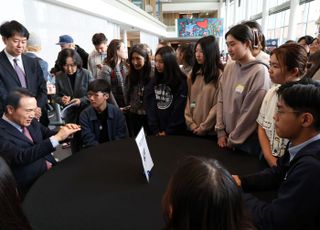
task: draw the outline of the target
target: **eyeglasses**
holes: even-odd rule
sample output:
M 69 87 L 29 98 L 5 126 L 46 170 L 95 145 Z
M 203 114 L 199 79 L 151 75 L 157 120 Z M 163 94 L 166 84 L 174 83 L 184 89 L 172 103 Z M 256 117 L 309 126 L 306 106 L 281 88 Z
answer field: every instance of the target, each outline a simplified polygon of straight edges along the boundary
M 88 98 L 93 97 L 97 98 L 98 97 L 102 94 L 106 94 L 105 93 L 98 91 L 100 92 L 92 93 L 88 93 L 87 96 Z
M 286 111 L 281 109 L 277 109 L 276 111 L 276 115 L 288 113 L 292 113 L 299 114 L 302 112 L 298 111 Z
M 309 69 L 312 67 L 312 63 L 308 62 L 307 61 L 306 68 Z

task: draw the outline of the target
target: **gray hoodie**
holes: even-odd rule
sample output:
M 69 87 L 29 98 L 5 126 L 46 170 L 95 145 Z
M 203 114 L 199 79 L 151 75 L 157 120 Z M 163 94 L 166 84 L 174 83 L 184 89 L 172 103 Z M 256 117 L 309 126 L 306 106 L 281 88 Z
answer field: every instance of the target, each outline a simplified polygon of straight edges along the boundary
M 264 97 L 271 84 L 267 67 L 262 61 L 255 60 L 243 65 L 237 62 L 231 62 L 226 65 L 220 83 L 217 107 L 217 122 L 215 127 L 218 137 L 224 136 L 228 136 L 228 146 L 233 146 L 243 144 L 246 140 L 257 128 L 256 120 L 259 113 L 260 107 Z

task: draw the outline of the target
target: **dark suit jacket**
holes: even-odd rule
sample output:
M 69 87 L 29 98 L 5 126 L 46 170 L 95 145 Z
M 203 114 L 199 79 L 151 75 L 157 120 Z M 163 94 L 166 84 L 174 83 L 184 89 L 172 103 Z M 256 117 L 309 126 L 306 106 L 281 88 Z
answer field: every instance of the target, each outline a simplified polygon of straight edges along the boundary
M 16 179 L 20 190 L 25 192 L 30 187 L 35 180 L 47 170 L 46 165 L 46 160 L 52 163 L 56 163 L 51 154 L 54 150 L 49 138 L 56 133 L 56 132 L 49 129 L 40 124 L 39 122 L 34 119 L 28 129 L 33 139 L 33 142 L 31 141 L 15 127 L 10 124 L 1 118 L 0 121 L 0 154 L 8 163 L 11 168 Z
M 276 166 L 257 173 L 240 177 L 242 187 L 245 192 L 258 191 L 265 191 L 271 189 L 278 189 L 277 197 L 269 203 L 258 199 L 250 194 L 244 194 L 245 201 L 251 212 L 256 227 L 261 230 L 282 230 L 286 229 L 295 230 L 313 230 L 320 229 L 320 201 L 319 197 L 320 187 L 319 179 L 320 175 L 320 140 L 317 140 L 302 148 L 290 162 L 290 155 L 288 151 L 279 159 Z
M 82 143 L 85 147 L 87 147 L 99 144 L 100 127 L 101 125 L 99 119 L 98 119 L 95 111 L 91 105 L 89 107 L 82 111 L 80 115 L 80 119 Z M 108 136 L 110 141 L 115 140 L 123 139 L 128 137 L 128 132 L 125 118 L 121 110 L 112 104 L 108 104 L 107 108 L 108 110 L 108 116 L 107 120 L 108 128 Z
M 37 103 L 39 107 L 44 108 L 47 102 L 47 92 L 46 83 L 43 77 L 43 74 L 40 66 L 36 60 L 27 56 L 23 54 L 21 56 L 26 75 L 27 89 L 36 95 Z M 0 54 L 0 116 L 5 109 L 5 101 L 8 93 L 16 88 L 22 87 L 17 74 L 7 57 L 3 50 Z

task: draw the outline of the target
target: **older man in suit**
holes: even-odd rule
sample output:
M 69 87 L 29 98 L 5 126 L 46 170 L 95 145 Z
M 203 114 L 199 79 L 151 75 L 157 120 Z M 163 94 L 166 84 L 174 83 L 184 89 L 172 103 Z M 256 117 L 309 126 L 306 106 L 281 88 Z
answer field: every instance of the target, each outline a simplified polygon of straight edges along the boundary
M 48 121 L 45 108 L 47 101 L 47 94 L 46 83 L 43 77 L 42 71 L 40 66 L 36 60 L 25 55 L 23 53 L 26 47 L 29 36 L 29 32 L 23 25 L 18 22 L 13 20 L 13 21 L 3 23 L 0 27 L 0 33 L 6 48 L 0 53 L 0 116 L 3 112 L 6 98 L 10 91 L 20 87 L 26 88 L 36 95 L 37 103 L 38 106 L 35 115 L 39 120 L 43 111 L 44 115 L 41 119 L 43 124 L 47 125 Z
M 35 119 L 35 112 L 37 108 L 37 103 L 34 95 L 24 88 L 20 88 L 13 91 L 7 96 L 7 104 L 5 112 L 0 120 L 0 154 L 9 164 L 17 181 L 20 191 L 25 192 L 39 176 L 52 167 L 56 162 L 51 154 L 59 144 L 59 142 L 64 140 L 70 135 L 80 130 L 80 126 L 73 124 L 68 124 L 64 126 L 57 132 L 51 130 L 44 126 Z

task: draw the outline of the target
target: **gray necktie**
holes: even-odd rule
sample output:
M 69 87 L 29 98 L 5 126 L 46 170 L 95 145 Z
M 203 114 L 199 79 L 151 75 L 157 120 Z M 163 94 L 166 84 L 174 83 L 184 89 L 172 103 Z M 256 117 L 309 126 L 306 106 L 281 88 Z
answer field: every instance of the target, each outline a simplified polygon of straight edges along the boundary
M 17 63 L 18 59 L 13 59 L 14 63 L 14 68 L 17 74 L 20 81 L 21 85 L 23 88 L 27 88 L 26 81 L 26 77 L 24 73 Z

